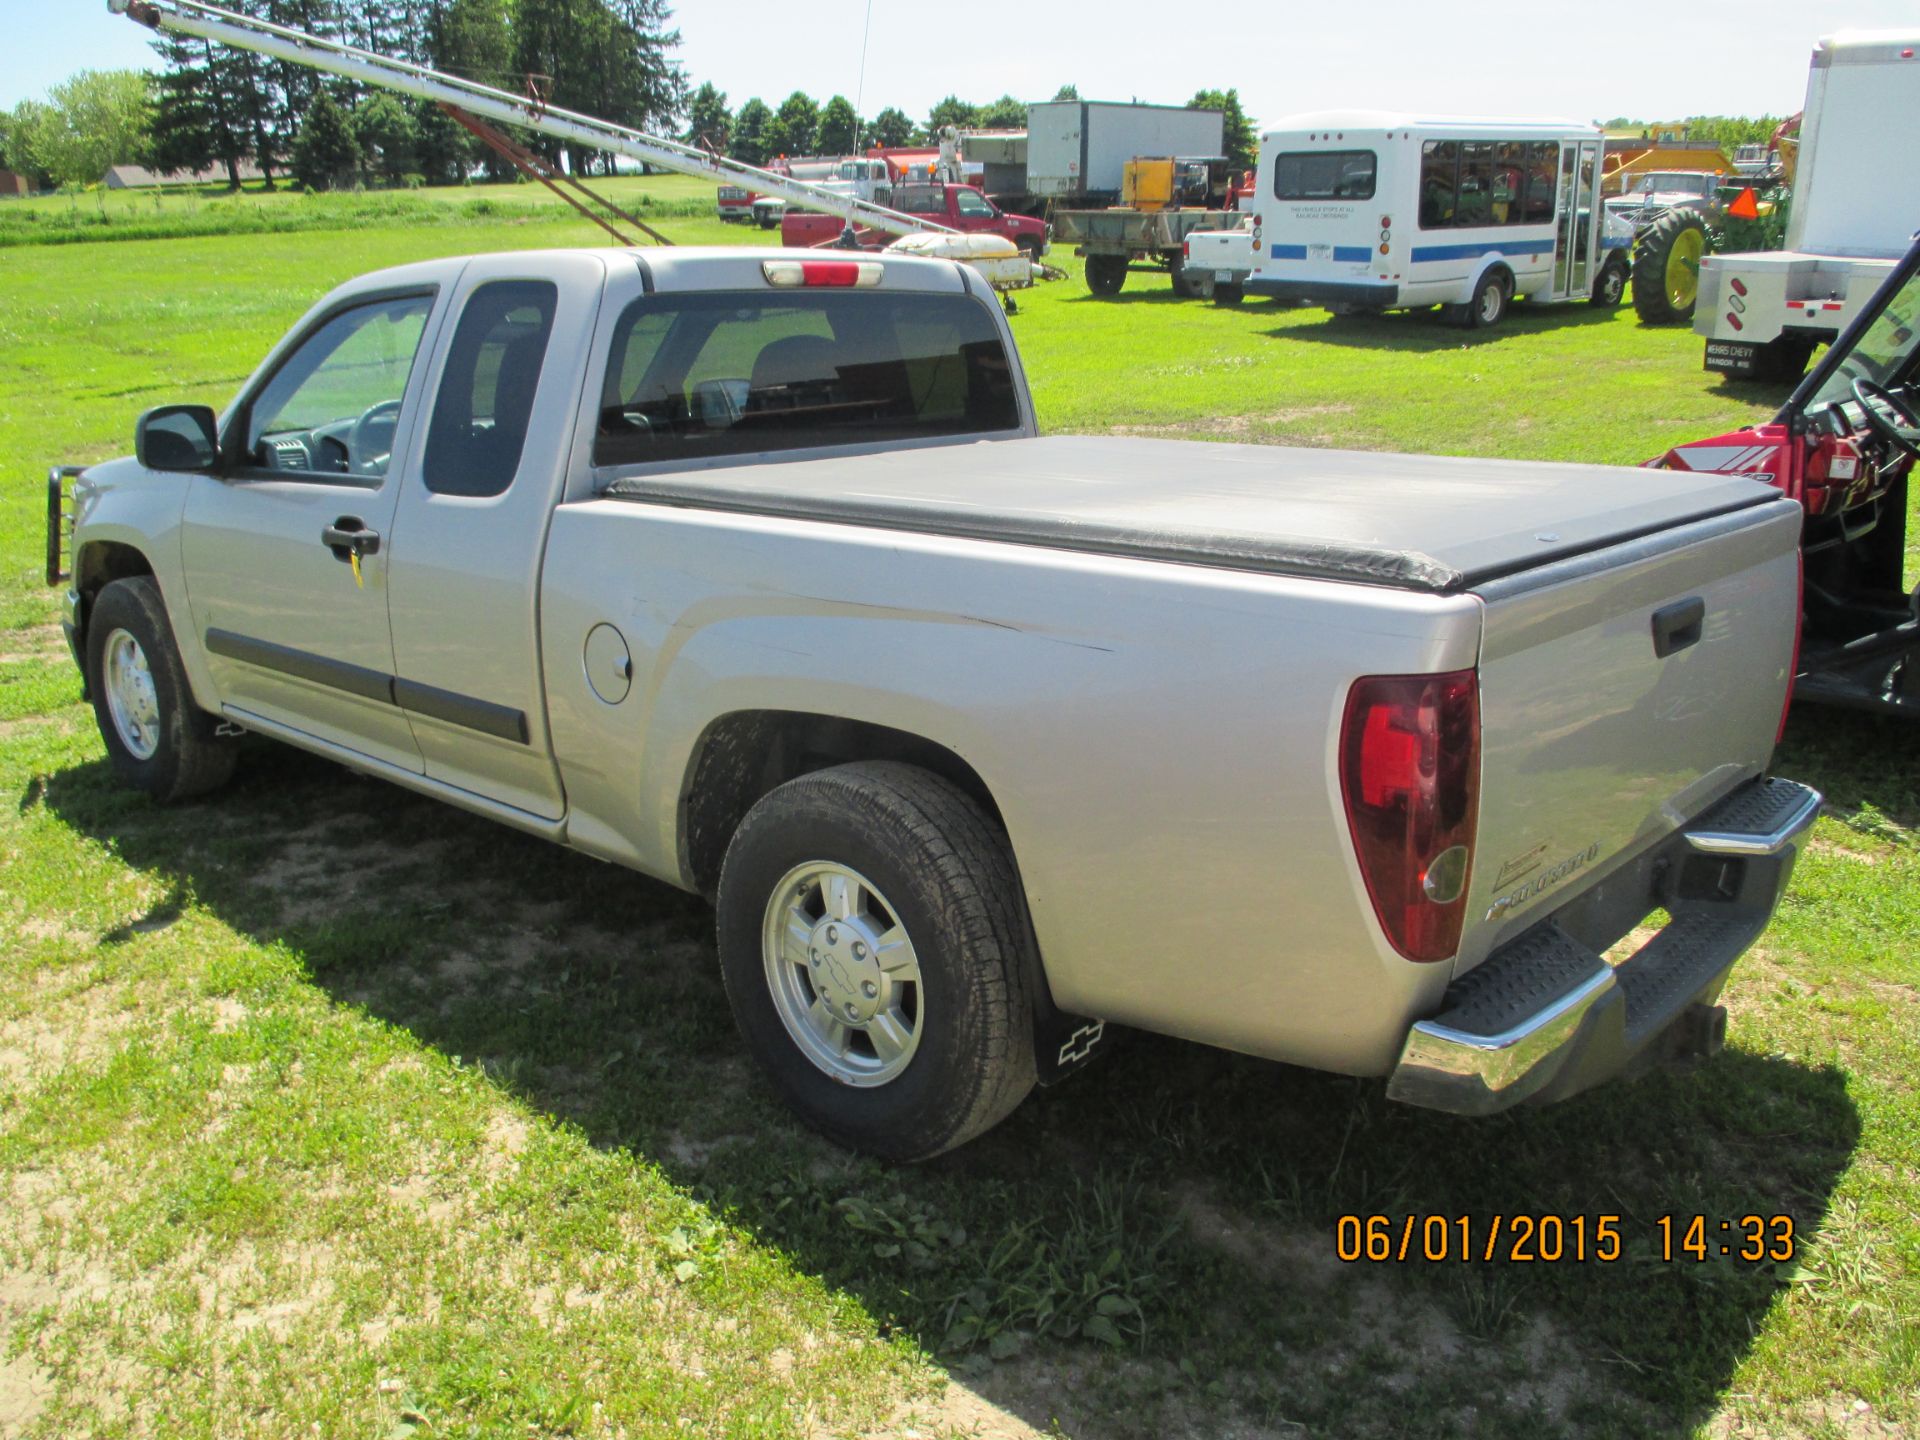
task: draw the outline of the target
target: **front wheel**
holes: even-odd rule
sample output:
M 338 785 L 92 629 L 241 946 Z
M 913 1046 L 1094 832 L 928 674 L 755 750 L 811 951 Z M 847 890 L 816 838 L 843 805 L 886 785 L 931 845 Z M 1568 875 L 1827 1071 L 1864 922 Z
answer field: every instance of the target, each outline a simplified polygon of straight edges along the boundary
M 944 779 L 907 765 L 877 761 L 820 770 L 778 786 L 751 809 L 728 846 L 718 888 L 718 950 L 729 1002 L 749 1049 L 784 1100 L 808 1125 L 841 1144 L 895 1161 L 926 1159 L 973 1139 L 1014 1110 L 1035 1082 L 1029 983 L 1037 969 L 1023 897 L 1005 838 L 972 799 Z
M 113 771 L 122 782 L 163 802 L 170 802 L 214 790 L 231 778 L 237 756 L 233 743 L 216 736 L 217 719 L 195 707 L 161 594 L 152 578 L 134 577 L 113 582 L 102 589 L 91 608 L 87 629 L 88 677 L 96 718 Z
M 1602 268 L 1596 280 L 1590 299 L 1593 305 L 1602 309 L 1616 309 L 1623 301 L 1628 277 L 1627 268 L 1624 262 L 1609 260 Z

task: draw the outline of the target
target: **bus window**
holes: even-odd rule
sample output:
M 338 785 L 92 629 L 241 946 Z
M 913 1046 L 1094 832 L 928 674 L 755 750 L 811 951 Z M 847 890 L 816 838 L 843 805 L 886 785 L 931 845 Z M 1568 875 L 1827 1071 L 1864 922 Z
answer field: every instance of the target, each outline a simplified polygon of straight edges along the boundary
M 1549 224 L 1554 218 L 1554 194 L 1559 164 L 1559 144 L 1551 141 L 1530 143 L 1529 176 L 1525 207 L 1525 224 Z
M 1524 198 L 1527 181 L 1527 147 L 1524 142 L 1498 142 L 1495 147 L 1492 198 L 1493 224 L 1522 224 L 1525 211 Z
M 1458 226 L 1475 227 L 1493 224 L 1492 199 L 1493 165 L 1493 143 L 1484 141 L 1461 141 L 1457 205 L 1454 223 Z
M 1423 146 L 1420 194 L 1419 223 L 1422 228 L 1441 228 L 1455 224 L 1458 187 L 1458 141 L 1426 141 Z
M 1275 157 L 1274 198 L 1280 200 L 1371 199 L 1375 192 L 1377 161 L 1373 151 L 1283 152 Z

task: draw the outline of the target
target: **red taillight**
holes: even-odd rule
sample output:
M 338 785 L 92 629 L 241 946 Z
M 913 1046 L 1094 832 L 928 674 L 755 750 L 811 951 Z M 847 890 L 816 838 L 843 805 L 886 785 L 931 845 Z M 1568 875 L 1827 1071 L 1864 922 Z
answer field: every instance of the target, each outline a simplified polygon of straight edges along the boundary
M 1734 312 L 1730 310 L 1725 317 L 1732 328 L 1737 331 L 1743 331 L 1744 327 L 1743 323 Z
M 1183 240 L 1182 247 L 1182 253 L 1183 261 L 1190 260 L 1191 256 L 1190 240 Z
M 1377 916 L 1393 948 L 1412 961 L 1441 961 L 1456 953 L 1463 926 L 1477 819 L 1480 727 L 1476 671 L 1466 670 L 1441 675 L 1364 677 L 1355 682 L 1348 698 L 1339 742 L 1342 795 L 1359 865 Z
M 1736 277 L 1729 281 L 1730 287 L 1735 294 L 1743 297 L 1747 295 L 1748 289 L 1740 279 Z

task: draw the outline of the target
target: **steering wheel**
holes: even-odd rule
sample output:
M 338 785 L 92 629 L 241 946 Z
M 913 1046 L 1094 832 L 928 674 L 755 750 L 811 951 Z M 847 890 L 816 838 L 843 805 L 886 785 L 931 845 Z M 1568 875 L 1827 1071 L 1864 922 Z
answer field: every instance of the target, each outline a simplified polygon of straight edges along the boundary
M 1880 385 L 1863 377 L 1852 381 L 1852 392 L 1861 409 L 1870 429 L 1911 460 L 1920 462 L 1920 417 L 1916 417 L 1910 408 Z
M 378 402 L 365 410 L 355 422 L 349 436 L 349 464 L 359 473 L 375 473 L 369 467 L 375 457 L 369 454 L 370 446 L 369 441 L 372 428 L 383 421 L 387 422 L 386 442 L 378 451 L 379 459 L 390 455 L 396 418 L 402 402 L 395 399 Z

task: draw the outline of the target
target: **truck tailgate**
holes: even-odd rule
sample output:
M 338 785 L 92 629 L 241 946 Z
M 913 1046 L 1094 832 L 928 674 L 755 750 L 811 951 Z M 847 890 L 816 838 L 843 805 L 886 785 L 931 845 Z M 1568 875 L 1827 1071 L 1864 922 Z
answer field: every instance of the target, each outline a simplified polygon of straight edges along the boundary
M 1457 974 L 1473 967 L 1503 942 L 1639 855 L 1768 764 L 1791 677 L 1799 600 L 1799 507 L 1784 500 L 1714 517 L 1476 587 L 1486 609 L 1479 677 L 1482 730 L 1480 818 Z

